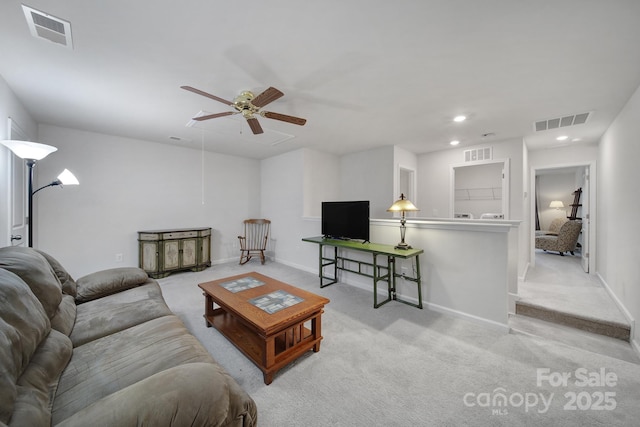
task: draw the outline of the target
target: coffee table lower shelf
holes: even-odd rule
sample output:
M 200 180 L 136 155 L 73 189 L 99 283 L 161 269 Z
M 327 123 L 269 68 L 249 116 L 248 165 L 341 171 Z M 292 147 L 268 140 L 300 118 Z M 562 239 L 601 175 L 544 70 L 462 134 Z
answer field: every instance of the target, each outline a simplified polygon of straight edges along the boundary
M 273 333 L 265 334 L 255 329 L 236 316 L 222 308 L 216 308 L 204 315 L 207 327 L 212 326 L 218 330 L 262 371 L 265 384 L 271 384 L 274 374 L 288 364 L 312 349 L 317 353 L 320 349 L 320 343 L 322 339 L 320 328 L 323 309 L 278 328 Z M 305 327 L 309 322 L 310 328 Z

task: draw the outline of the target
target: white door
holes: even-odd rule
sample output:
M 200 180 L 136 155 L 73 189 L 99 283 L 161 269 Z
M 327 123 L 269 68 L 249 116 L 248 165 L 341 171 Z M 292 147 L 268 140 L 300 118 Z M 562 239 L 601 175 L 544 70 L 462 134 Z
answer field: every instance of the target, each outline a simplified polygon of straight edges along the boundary
M 582 267 L 585 272 L 589 273 L 589 248 L 590 218 L 590 202 L 589 198 L 590 190 L 590 168 L 587 166 L 584 171 L 583 187 L 581 203 L 582 205 L 582 237 L 581 260 Z
M 25 161 L 10 152 L 8 177 L 9 181 L 9 209 L 10 225 L 9 234 L 11 238 L 10 244 L 14 246 L 26 246 L 28 241 L 27 200 L 27 169 Z M 25 133 L 20 128 L 15 121 L 9 118 L 9 139 L 14 140 L 27 140 Z

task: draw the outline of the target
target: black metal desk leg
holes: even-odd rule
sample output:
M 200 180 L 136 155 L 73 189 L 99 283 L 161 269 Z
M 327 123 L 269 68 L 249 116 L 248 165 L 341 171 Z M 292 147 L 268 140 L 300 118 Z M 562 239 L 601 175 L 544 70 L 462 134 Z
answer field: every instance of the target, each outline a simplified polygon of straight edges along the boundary
M 378 308 L 379 306 L 377 303 L 377 285 L 378 277 L 377 258 L 377 254 L 373 253 L 373 281 L 374 287 L 373 291 L 374 295 L 374 308 Z
M 418 288 L 418 308 L 422 309 L 423 307 L 422 299 L 421 282 L 421 276 L 420 269 L 419 256 L 415 256 L 416 262 L 416 280 Z
M 388 262 L 390 277 L 391 282 L 389 288 L 389 298 L 397 301 L 396 282 L 396 266 L 395 257 L 389 256 L 388 258 Z

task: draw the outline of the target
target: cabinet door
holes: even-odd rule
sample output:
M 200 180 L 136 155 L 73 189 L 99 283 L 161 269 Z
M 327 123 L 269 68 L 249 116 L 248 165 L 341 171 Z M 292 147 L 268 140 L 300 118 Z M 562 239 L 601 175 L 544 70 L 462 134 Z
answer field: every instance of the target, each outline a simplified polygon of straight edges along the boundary
M 196 246 L 197 239 L 183 239 L 182 242 L 182 267 L 186 267 L 195 266 L 197 263 L 197 250 L 196 252 L 197 244 Z
M 165 271 L 174 269 L 178 269 L 180 266 L 180 249 L 179 247 L 180 241 L 176 240 L 173 240 L 164 242 L 163 259 L 164 257 L 163 270 Z
M 199 263 L 200 265 L 209 264 L 210 262 L 210 248 L 211 236 L 203 236 L 201 242 L 201 260 L 200 258 Z
M 153 273 L 157 272 L 158 268 L 158 242 L 141 242 L 140 267 L 148 273 Z

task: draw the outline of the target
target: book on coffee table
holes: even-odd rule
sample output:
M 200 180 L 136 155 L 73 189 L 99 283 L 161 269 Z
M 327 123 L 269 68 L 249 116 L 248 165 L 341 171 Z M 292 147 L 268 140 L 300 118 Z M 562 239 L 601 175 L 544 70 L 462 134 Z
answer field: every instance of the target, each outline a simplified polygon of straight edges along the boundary
M 278 290 L 249 300 L 250 303 L 268 313 L 271 314 L 275 313 L 283 309 L 295 305 L 305 300 L 282 290 Z

